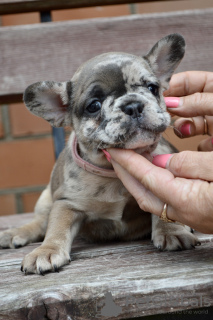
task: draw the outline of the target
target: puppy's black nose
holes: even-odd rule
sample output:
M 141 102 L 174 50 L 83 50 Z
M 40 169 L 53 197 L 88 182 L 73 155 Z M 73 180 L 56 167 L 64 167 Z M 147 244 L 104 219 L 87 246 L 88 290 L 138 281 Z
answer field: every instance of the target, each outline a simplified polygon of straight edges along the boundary
M 140 102 L 133 102 L 133 103 L 126 105 L 122 107 L 122 111 L 126 114 L 132 117 L 133 118 L 137 118 L 141 117 L 141 115 L 143 111 L 144 105 Z

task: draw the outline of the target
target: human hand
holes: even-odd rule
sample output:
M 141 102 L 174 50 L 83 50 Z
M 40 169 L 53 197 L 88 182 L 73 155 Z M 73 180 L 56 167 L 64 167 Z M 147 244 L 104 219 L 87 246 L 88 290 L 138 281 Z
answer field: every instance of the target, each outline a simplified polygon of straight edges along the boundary
M 213 151 L 213 72 L 191 71 L 176 74 L 171 78 L 169 90 L 164 93 L 165 97 L 165 101 L 168 109 L 172 114 L 185 118 L 180 118 L 174 122 L 175 133 L 182 138 L 203 134 L 208 134 L 210 137 L 204 140 L 199 144 L 198 149 L 200 151 Z M 206 123 L 206 129 L 205 126 L 205 121 Z
M 141 209 L 159 216 L 161 215 L 165 203 L 168 204 L 167 214 L 168 218 L 179 222 L 189 226 L 203 233 L 213 233 L 213 169 L 212 171 L 213 156 L 212 152 L 201 153 L 197 152 L 187 151 L 171 155 L 159 155 L 155 157 L 152 163 L 142 156 L 131 150 L 108 149 L 111 158 L 111 162 L 119 178 L 127 189 L 137 201 Z

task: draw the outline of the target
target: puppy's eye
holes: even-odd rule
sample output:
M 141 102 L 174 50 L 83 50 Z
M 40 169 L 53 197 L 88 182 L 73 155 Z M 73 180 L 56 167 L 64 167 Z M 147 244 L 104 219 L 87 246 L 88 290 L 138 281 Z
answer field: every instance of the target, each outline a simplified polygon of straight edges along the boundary
M 99 111 L 100 111 L 101 107 L 101 102 L 97 100 L 95 101 L 94 101 L 85 109 L 90 113 L 95 113 Z
M 148 88 L 150 91 L 154 96 L 158 96 L 159 94 L 159 87 L 157 85 L 153 84 L 149 84 L 148 87 Z

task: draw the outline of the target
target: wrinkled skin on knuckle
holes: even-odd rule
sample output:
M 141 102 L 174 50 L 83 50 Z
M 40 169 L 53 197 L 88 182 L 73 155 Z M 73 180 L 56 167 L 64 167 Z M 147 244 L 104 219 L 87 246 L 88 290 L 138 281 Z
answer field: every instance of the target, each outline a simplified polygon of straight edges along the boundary
M 201 115 L 202 113 L 201 111 L 205 112 L 205 109 L 208 108 L 208 104 L 212 102 L 210 101 L 209 100 L 209 95 L 205 93 L 201 92 L 200 94 L 200 92 L 196 92 L 195 94 L 194 92 L 193 99 L 193 103 L 195 108 L 196 106 L 197 112 L 197 116 Z
M 204 97 L 202 93 L 198 92 L 194 93 L 193 99 L 194 97 L 194 102 L 196 106 L 200 106 L 202 104 L 203 98 Z
M 196 205 L 194 200 L 197 196 L 196 188 L 194 186 L 193 180 L 187 180 L 180 178 L 176 178 L 175 181 L 175 193 L 171 204 L 174 210 L 180 215 L 181 215 L 184 221 L 181 221 L 185 223 L 186 221 L 190 220 L 188 215 L 196 209 Z
M 143 176 L 140 177 L 140 180 L 139 180 L 142 185 L 146 188 L 150 190 L 152 190 L 152 189 L 156 182 L 155 175 L 155 168 L 151 168 L 147 170 L 143 175 Z M 136 168 L 135 167 L 136 175 L 138 170 L 137 168 Z
M 190 152 L 188 151 L 183 151 L 171 158 L 170 163 L 171 169 L 172 167 L 172 172 L 175 176 L 180 177 L 184 176 L 185 174 L 187 177 L 187 170 L 191 164 L 190 158 Z
M 212 216 L 213 208 L 213 196 L 212 198 L 213 192 L 213 183 L 203 182 L 202 181 L 202 186 L 198 192 L 197 201 L 197 207 L 199 211 L 199 214 L 200 222 L 206 222 L 209 229 L 210 233 L 212 233 L 213 223 L 213 214 Z
M 151 206 L 149 201 L 148 201 L 146 196 L 147 192 L 144 192 L 143 194 L 136 198 L 136 200 L 139 206 L 143 211 L 147 212 L 151 212 Z
M 212 230 L 213 224 L 213 218 L 212 221 L 211 227 L 208 227 L 209 217 L 209 208 L 213 208 L 213 201 L 211 196 L 213 189 L 209 192 L 208 182 L 197 180 L 187 180 L 185 184 L 182 184 L 182 188 L 178 192 L 179 196 L 176 197 L 176 203 L 175 208 L 179 215 L 181 214 L 184 223 L 201 232 L 208 233 L 208 231 Z M 204 220 L 208 223 L 204 226 Z M 201 230 L 202 224 L 203 226 Z

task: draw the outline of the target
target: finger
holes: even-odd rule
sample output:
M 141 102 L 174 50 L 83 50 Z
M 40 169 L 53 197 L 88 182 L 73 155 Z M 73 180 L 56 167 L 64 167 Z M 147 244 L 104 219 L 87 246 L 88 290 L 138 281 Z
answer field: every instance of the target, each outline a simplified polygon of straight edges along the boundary
M 185 117 L 208 116 L 213 116 L 213 93 L 204 93 L 196 92 L 194 94 L 178 98 L 176 97 L 166 97 L 165 100 L 167 107 L 168 111 L 171 112 L 176 115 L 180 116 Z
M 135 199 L 139 205 L 140 208 L 146 212 L 151 212 L 157 215 L 160 215 L 163 207 L 163 202 L 160 200 L 153 194 L 148 190 L 136 179 L 132 176 L 122 167 L 116 162 L 112 160 L 111 162 L 119 179 L 121 180 L 126 188 Z
M 164 202 L 168 202 L 172 198 L 173 198 L 176 191 L 176 186 L 175 188 L 176 183 L 173 174 L 167 170 L 165 170 L 154 165 L 147 160 L 147 159 L 131 150 L 113 149 L 108 150 L 113 160 L 126 170 L 132 176 L 141 183 L 144 187 L 152 192 L 158 198 Z
M 180 118 L 175 121 L 173 125 L 175 134 L 181 138 L 185 138 L 193 136 L 206 134 L 213 135 L 213 117 L 211 116 L 206 116 L 205 118 L 201 116 L 197 117 L 187 118 Z
M 158 216 L 161 216 L 162 210 L 163 212 L 164 203 L 158 198 L 150 191 L 145 188 L 139 181 L 132 176 L 122 167 L 116 162 L 114 160 L 110 160 L 118 177 L 123 183 L 126 188 L 135 199 L 137 202 L 139 206 L 143 211 L 152 213 Z M 170 219 L 175 217 L 175 222 L 178 218 L 179 219 L 181 223 L 185 223 L 185 220 L 181 217 L 177 216 L 177 212 L 171 207 L 173 206 L 168 206 L 167 211 L 167 218 Z
M 213 73 L 211 72 L 197 71 L 191 71 L 189 72 L 184 72 L 173 75 L 170 82 L 168 90 L 164 92 L 165 97 L 166 96 L 173 96 L 178 97 L 190 95 L 197 92 L 213 92 Z
M 206 127 L 207 133 L 208 135 L 212 135 L 213 137 L 213 116 L 209 116 L 207 115 L 205 116 L 207 127 L 207 129 Z
M 213 137 L 211 137 L 209 138 L 204 140 L 200 142 L 200 144 L 198 146 L 198 150 L 201 151 L 213 151 Z
M 213 158 L 213 152 L 208 152 L 204 153 L 193 151 L 185 151 L 171 155 L 158 155 L 154 157 L 152 163 L 160 167 L 168 169 L 173 175 L 177 177 L 181 177 L 191 179 L 200 179 L 208 181 L 213 181 L 213 172 L 212 168 Z
M 167 170 L 155 166 L 143 157 L 130 150 L 108 149 L 109 152 L 112 158 L 118 163 L 143 185 L 146 189 L 150 190 L 153 194 L 163 202 L 168 204 L 168 218 L 179 221 L 196 229 L 202 232 L 208 232 L 213 227 L 211 222 L 211 227 L 209 230 L 208 215 L 212 213 L 212 209 L 213 199 L 212 201 L 213 184 L 197 179 L 195 180 L 180 178 L 174 178 L 173 174 Z M 159 208 L 160 212 L 163 208 Z

